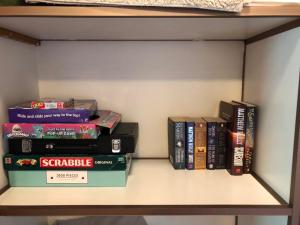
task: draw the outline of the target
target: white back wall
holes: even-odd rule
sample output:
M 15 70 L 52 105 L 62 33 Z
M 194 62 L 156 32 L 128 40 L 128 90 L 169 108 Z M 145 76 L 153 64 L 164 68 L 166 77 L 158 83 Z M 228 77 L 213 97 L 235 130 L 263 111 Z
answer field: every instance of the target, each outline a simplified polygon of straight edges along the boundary
M 96 98 L 101 109 L 110 109 L 122 113 L 124 121 L 139 121 L 140 131 L 137 154 L 142 157 L 167 157 L 167 116 L 217 116 L 219 100 L 225 100 L 240 99 L 241 93 L 243 50 L 243 42 L 128 42 L 103 42 L 42 42 L 42 46 L 38 48 L 37 62 L 38 66 L 40 97 L 57 97 Z
M 38 86 L 36 66 L 36 53 L 37 47 L 29 45 L 6 39 L 0 38 L 0 107 L 0 122 L 1 124 L 8 121 L 7 112 L 8 107 L 21 102 L 31 99 L 38 98 Z M 0 188 L 4 187 L 7 183 L 7 179 L 3 170 L 2 160 L 0 160 Z M 0 137 L 0 157 L 2 158 L 4 151 L 2 140 Z

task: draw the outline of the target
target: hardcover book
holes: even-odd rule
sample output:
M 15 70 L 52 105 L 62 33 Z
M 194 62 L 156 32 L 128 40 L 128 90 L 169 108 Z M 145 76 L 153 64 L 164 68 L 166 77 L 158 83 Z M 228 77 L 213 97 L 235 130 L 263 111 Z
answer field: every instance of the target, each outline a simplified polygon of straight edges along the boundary
M 231 175 L 243 175 L 243 160 L 244 156 L 245 136 L 245 125 L 246 107 L 240 104 L 232 102 L 230 103 L 222 101 L 220 103 L 219 116 L 228 122 L 227 125 L 228 137 L 227 150 L 226 148 L 227 155 L 226 159 L 227 163 L 226 167 Z
M 236 102 L 238 103 L 246 106 L 246 130 L 245 135 L 246 133 L 245 139 L 244 163 L 243 173 L 251 173 L 252 169 L 253 154 L 255 150 L 255 132 L 256 126 L 257 108 L 255 105 L 247 103 L 248 102 Z
M 35 109 L 31 108 L 31 101 L 8 109 L 9 122 L 12 123 L 87 123 L 97 112 L 97 104 L 96 100 L 73 100 L 73 104 L 67 108 L 59 109 Z
M 185 140 L 186 136 L 185 131 L 186 129 L 185 124 L 186 118 L 180 117 L 169 117 L 168 120 L 168 140 L 169 158 L 171 163 L 175 169 L 185 169 L 185 148 L 186 144 Z
M 209 117 L 204 117 L 203 119 L 206 121 L 207 125 L 207 157 L 206 168 L 211 170 L 216 169 L 216 159 L 217 141 L 217 123 L 215 120 L 215 118 Z
M 38 154 L 42 155 L 46 154 L 70 154 L 74 155 L 79 154 L 121 154 L 132 153 L 134 152 L 138 137 L 138 123 L 126 123 L 120 122 L 115 130 L 111 135 L 105 134 L 100 135 L 97 139 L 64 139 L 63 141 L 60 139 L 40 139 L 18 138 L 13 138 L 8 139 L 8 148 L 10 154 Z
M 227 133 L 227 122 L 224 120 L 220 118 L 216 118 L 217 126 L 217 140 L 216 159 L 216 168 L 219 169 L 226 169 L 226 159 Z
M 110 171 L 125 170 L 128 163 L 131 159 L 131 154 L 121 155 L 78 155 L 74 156 L 66 155 L 59 156 L 47 155 L 16 155 L 8 154 L 3 157 L 4 170 L 10 170 L 71 170 L 80 170 L 103 171 Z
M 186 157 L 186 169 L 187 169 L 191 170 L 195 168 L 194 161 L 194 145 L 195 127 L 195 123 L 192 119 L 188 119 L 186 122 L 186 153 L 185 151 Z
M 205 169 L 206 167 L 206 147 L 207 129 L 205 120 L 201 119 L 202 118 L 198 118 L 196 119 L 195 120 L 195 137 L 194 142 L 195 146 L 194 153 L 194 161 L 195 169 Z

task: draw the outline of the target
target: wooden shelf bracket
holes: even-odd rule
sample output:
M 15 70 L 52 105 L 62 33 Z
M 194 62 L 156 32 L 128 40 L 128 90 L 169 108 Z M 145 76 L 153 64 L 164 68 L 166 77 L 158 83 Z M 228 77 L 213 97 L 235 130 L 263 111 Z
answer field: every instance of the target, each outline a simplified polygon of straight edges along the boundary
M 41 44 L 40 40 L 37 39 L 20 33 L 9 30 L 5 28 L 0 27 L 0 37 L 2 37 L 10 39 L 21 42 L 37 46 L 40 46 Z

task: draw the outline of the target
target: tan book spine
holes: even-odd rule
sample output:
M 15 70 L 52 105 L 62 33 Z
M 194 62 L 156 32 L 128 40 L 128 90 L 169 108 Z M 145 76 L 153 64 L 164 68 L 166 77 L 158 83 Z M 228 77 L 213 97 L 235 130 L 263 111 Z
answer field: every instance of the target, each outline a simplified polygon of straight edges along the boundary
M 206 122 L 203 121 L 203 122 L 196 121 L 195 124 L 195 152 L 194 157 L 195 169 L 205 169 L 206 167 L 206 126 Z

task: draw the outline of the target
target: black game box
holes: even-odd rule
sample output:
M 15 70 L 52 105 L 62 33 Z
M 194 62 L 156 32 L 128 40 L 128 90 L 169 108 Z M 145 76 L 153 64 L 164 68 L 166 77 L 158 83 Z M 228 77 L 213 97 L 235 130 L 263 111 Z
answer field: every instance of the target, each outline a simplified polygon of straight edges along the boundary
M 8 139 L 8 146 L 10 154 L 66 154 L 119 154 L 134 153 L 136 144 L 138 137 L 138 123 L 126 123 L 120 122 L 114 131 L 111 135 L 101 135 L 96 139 L 34 139 L 18 138 Z

